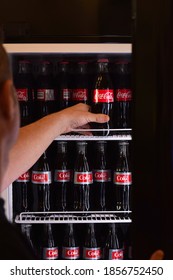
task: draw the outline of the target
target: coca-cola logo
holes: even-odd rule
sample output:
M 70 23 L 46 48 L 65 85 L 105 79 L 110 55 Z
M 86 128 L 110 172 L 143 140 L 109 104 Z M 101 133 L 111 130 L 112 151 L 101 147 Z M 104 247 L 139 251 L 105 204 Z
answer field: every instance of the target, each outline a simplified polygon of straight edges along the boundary
M 111 177 L 110 170 L 102 170 L 98 171 L 100 170 L 95 170 L 94 173 L 94 181 L 99 182 L 107 182 L 111 180 Z
M 40 184 L 51 183 L 51 172 L 47 171 L 49 172 L 36 173 L 38 172 L 33 171 L 32 174 L 32 183 L 36 184 Z
M 101 257 L 101 249 L 99 248 L 85 248 L 84 250 L 84 254 L 85 254 L 84 258 L 89 259 L 100 259 Z
M 116 100 L 119 101 L 131 101 L 132 99 L 132 93 L 131 89 L 117 89 L 116 92 Z
M 22 101 L 26 101 L 24 102 L 28 101 L 28 89 L 16 89 L 17 97 L 19 102 Z
M 74 247 L 70 248 L 63 248 L 63 252 L 64 258 L 69 259 L 75 259 L 79 258 L 79 247 L 73 248 Z
M 112 260 L 122 260 L 123 258 L 123 250 L 114 250 L 116 251 L 112 251 Z
M 116 172 L 114 174 L 114 183 L 118 185 L 127 185 L 132 184 L 132 176 L 131 172 L 124 173 L 120 173 Z
M 71 174 L 70 170 L 55 170 L 55 174 L 54 179 L 55 182 L 69 182 L 71 178 Z
M 78 250 L 67 250 L 66 255 L 69 256 L 77 256 L 78 254 Z
M 74 91 L 73 89 L 72 99 L 76 101 L 81 101 L 89 99 L 88 98 L 88 93 L 87 89 L 75 89 Z
M 46 252 L 45 253 L 46 259 L 57 259 L 58 257 L 58 248 L 49 248 L 51 249 L 46 248 L 45 250 Z
M 78 172 L 75 172 L 74 175 L 74 183 L 77 184 L 82 184 L 80 183 L 85 184 L 89 184 L 93 183 L 93 176 L 92 172 L 80 172 L 82 173 Z
M 113 103 L 114 101 L 114 93 L 112 89 L 101 89 L 103 90 L 96 89 L 95 91 L 94 89 L 93 98 L 93 102 L 96 103 Z
M 28 182 L 30 179 L 30 174 L 28 171 L 26 172 L 20 176 L 19 177 L 17 180 L 19 182 Z

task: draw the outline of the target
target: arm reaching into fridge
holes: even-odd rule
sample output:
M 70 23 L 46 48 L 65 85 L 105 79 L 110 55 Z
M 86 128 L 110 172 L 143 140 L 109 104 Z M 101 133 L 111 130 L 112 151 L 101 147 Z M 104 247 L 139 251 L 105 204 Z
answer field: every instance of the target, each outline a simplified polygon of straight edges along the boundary
M 47 116 L 31 124 L 20 129 L 18 138 L 16 142 L 12 148 L 9 155 L 9 162 L 7 170 L 5 174 L 1 190 L 5 189 L 12 182 L 32 166 L 52 142 L 55 138 L 61 134 L 69 132 L 76 128 L 78 128 L 87 124 L 90 122 L 95 122 L 102 123 L 106 122 L 110 119 L 107 115 L 99 114 L 94 114 L 88 111 L 90 106 L 83 104 L 78 104 L 61 111 Z

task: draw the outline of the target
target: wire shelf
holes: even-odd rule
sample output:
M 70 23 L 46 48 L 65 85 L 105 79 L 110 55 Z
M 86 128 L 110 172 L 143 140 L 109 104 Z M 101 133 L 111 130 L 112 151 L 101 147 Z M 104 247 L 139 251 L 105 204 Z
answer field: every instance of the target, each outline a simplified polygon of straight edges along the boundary
M 62 224 L 67 223 L 112 223 L 110 222 L 119 223 L 131 223 L 132 221 L 130 215 L 131 217 L 131 211 L 84 211 L 86 212 L 78 211 L 74 211 L 72 212 L 27 212 L 29 213 L 23 212 L 19 214 L 21 215 L 17 215 L 15 219 L 15 222 L 19 224 L 40 224 L 49 223 L 53 224 L 60 223 Z
M 128 129 L 86 129 L 74 129 L 73 132 L 66 134 L 61 135 L 56 138 L 55 141 L 61 140 L 68 141 L 81 141 L 79 140 L 93 141 L 98 140 L 96 141 L 103 140 L 107 140 L 105 141 L 111 140 L 109 141 L 118 140 L 116 141 L 124 140 L 128 140 L 126 141 L 132 140 L 132 134 L 131 136 L 132 129 L 130 128 Z M 93 133 L 91 132 L 100 132 L 105 134 L 104 136 L 100 135 L 96 136 L 91 134 Z

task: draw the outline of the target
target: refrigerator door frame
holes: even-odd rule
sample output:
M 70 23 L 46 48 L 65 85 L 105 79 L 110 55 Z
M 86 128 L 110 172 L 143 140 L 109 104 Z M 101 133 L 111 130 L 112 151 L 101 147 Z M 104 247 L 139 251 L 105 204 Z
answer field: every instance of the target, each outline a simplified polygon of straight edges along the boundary
M 53 43 L 43 44 L 31 44 L 20 43 L 18 44 L 4 44 L 4 46 L 7 52 L 8 53 L 12 55 L 15 54 L 39 54 L 43 53 L 47 54 L 52 53 L 50 54 L 62 53 L 66 54 L 67 53 L 75 54 L 80 53 L 78 54 L 85 53 L 94 53 L 92 54 L 101 53 L 108 53 L 119 54 L 124 53 L 131 54 L 132 52 L 132 44 L 130 43 L 59 43 L 51 44 Z
M 4 47 L 10 58 L 14 55 L 27 54 L 33 55 L 44 54 L 100 54 L 127 54 L 132 55 L 132 43 L 112 43 L 15 43 L 3 44 Z M 13 206 L 12 199 L 12 184 L 7 189 L 3 191 L 3 197 L 5 201 L 5 209 L 8 220 L 13 221 L 12 204 Z

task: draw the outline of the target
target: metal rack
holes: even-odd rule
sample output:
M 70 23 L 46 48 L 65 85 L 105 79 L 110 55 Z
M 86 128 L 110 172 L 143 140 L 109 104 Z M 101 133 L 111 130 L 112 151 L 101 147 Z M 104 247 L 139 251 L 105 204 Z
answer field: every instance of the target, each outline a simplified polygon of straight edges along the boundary
M 58 141 L 58 140 L 71 141 L 78 141 L 82 140 L 91 141 L 96 141 L 101 140 L 112 141 L 117 140 L 115 141 L 125 140 L 127 141 L 132 140 L 132 134 L 131 136 L 132 129 L 130 128 L 128 129 L 86 129 L 74 129 L 72 133 L 70 134 L 66 134 L 58 136 L 55 140 Z M 92 132 L 104 132 L 105 134 L 105 136 L 98 136 L 92 135 Z
M 29 213 L 23 212 L 19 214 L 21 215 L 17 215 L 15 219 L 15 222 L 19 224 L 40 224 L 49 223 L 53 224 L 60 223 L 62 224 L 67 223 L 112 223 L 110 222 L 117 223 L 130 223 L 132 222 L 131 217 L 131 211 L 84 211 L 86 212 L 78 211 L 79 212 L 75 211 L 71 212 L 27 212 Z

